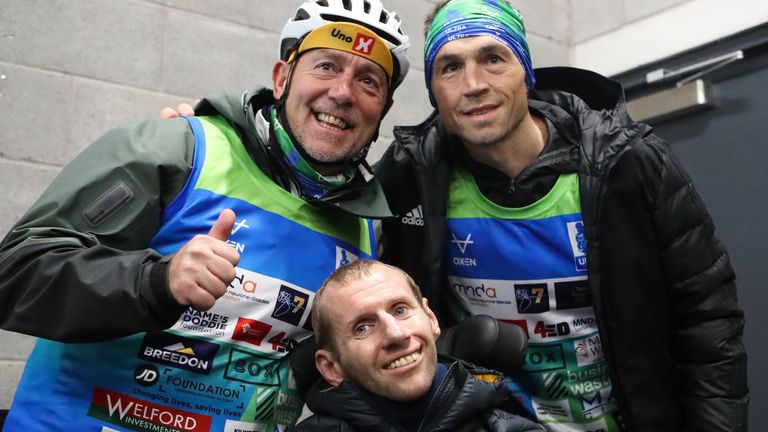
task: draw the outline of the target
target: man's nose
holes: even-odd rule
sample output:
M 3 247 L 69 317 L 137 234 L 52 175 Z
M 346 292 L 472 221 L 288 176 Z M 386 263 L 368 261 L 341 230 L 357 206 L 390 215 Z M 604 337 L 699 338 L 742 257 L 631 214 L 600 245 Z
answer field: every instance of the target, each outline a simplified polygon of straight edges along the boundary
M 411 329 L 404 323 L 406 322 L 391 315 L 387 314 L 382 318 L 382 323 L 384 331 L 385 340 L 388 345 L 398 345 L 409 339 L 412 333 Z
M 463 76 L 463 90 L 466 96 L 474 96 L 483 93 L 488 87 L 488 83 L 482 67 L 476 64 L 468 64 L 465 68 Z
M 350 102 L 353 97 L 353 86 L 354 82 L 353 77 L 350 73 L 346 72 L 341 74 L 333 80 L 328 91 L 328 95 L 338 103 L 343 105 Z

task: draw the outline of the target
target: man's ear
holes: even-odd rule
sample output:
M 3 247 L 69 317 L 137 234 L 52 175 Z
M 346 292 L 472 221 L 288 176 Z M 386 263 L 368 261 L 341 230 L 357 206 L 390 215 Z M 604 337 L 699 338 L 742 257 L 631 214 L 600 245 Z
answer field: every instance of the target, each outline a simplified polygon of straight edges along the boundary
M 428 302 L 427 298 L 422 298 L 424 309 L 430 321 L 430 322 L 435 340 L 440 336 L 441 332 L 440 328 L 439 323 L 435 315 L 428 306 Z
M 335 387 L 340 385 L 344 379 L 345 375 L 341 366 L 335 359 L 334 355 L 330 351 L 323 349 L 318 349 L 315 354 L 315 363 L 318 370 L 326 381 L 330 384 Z
M 284 92 L 285 92 L 288 80 L 288 76 L 290 71 L 290 66 L 286 61 L 280 60 L 274 65 L 272 74 L 273 84 L 273 95 L 276 100 L 280 99 Z

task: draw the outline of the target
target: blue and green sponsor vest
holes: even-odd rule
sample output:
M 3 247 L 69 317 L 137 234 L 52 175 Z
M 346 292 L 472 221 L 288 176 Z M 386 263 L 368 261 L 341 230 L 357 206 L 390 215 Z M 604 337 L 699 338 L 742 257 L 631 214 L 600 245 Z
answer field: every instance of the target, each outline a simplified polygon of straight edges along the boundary
M 451 185 L 448 212 L 446 251 L 450 288 L 465 310 L 472 314 L 485 314 L 522 327 L 529 336 L 529 347 L 521 370 L 509 379 L 509 386 L 515 396 L 531 414 L 553 431 L 617 431 L 617 426 L 609 414 L 616 406 L 597 327 L 587 273 L 586 244 L 580 207 L 577 173 L 561 175 L 550 192 L 537 202 L 523 208 L 507 208 L 496 205 L 482 195 L 470 174 L 457 168 Z
M 161 227 L 148 246 L 163 254 L 172 254 L 197 234 L 207 234 L 223 209 L 234 209 L 237 218 L 227 242 L 241 254 L 236 277 L 212 309 L 202 312 L 189 308 L 169 330 L 145 333 L 103 343 L 68 344 L 39 340 L 28 361 L 5 430 L 132 431 L 280 431 L 297 420 L 303 405 L 292 381 L 287 354 L 290 345 L 309 336 L 309 313 L 316 289 L 337 266 L 358 258 L 373 258 L 375 247 L 371 222 L 339 211 L 312 206 L 277 186 L 256 167 L 233 130 L 219 117 L 188 118 L 196 139 L 194 162 L 190 177 L 179 196 L 164 211 Z

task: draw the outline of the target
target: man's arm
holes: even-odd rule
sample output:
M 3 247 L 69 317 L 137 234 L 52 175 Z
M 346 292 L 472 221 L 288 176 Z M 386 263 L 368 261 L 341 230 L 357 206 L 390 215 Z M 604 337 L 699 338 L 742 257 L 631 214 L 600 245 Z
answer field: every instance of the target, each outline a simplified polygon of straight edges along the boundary
M 654 218 L 659 246 L 663 248 L 661 258 L 670 290 L 671 310 L 674 315 L 673 353 L 676 358 L 687 430 L 746 430 L 748 395 L 746 375 L 746 353 L 742 343 L 744 320 L 743 312 L 737 301 L 735 277 L 727 252 L 715 235 L 714 225 L 689 176 L 675 156 L 668 149 L 663 156 L 663 165 Z
M 145 246 L 158 230 L 162 210 L 183 187 L 191 167 L 194 149 L 194 138 L 185 120 L 156 120 L 112 130 L 99 139 L 66 167 L 32 207 L 10 231 L 0 247 L 0 327 L 44 338 L 63 341 L 92 341 L 124 336 L 140 331 L 166 328 L 172 324 L 186 307 L 175 299 L 168 286 L 168 270 L 171 257 L 164 257 Z

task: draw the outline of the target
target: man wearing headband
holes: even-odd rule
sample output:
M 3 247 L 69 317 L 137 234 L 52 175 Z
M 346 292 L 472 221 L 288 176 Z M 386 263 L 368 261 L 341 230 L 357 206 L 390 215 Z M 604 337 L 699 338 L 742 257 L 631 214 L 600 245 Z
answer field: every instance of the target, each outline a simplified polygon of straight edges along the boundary
M 567 68 L 532 69 L 521 15 L 504 0 L 456 0 L 439 3 L 426 25 L 425 78 L 435 113 L 421 126 L 395 128 L 396 141 L 375 170 L 393 208 L 402 216 L 384 223 L 384 259 L 412 275 L 443 324 L 480 312 L 521 326 L 529 334 L 529 347 L 523 369 L 509 379 L 509 385 L 529 414 L 552 431 L 745 431 L 747 426 L 746 354 L 741 342 L 744 315 L 737 302 L 734 275 L 726 250 L 714 234 L 714 226 L 688 175 L 668 146 L 647 125 L 634 123 L 627 115 L 620 85 L 591 72 Z
M 3 328 L 40 337 L 17 390 L 3 431 L 86 431 L 149 430 L 228 431 L 282 430 L 297 420 L 303 404 L 289 370 L 286 354 L 296 342 L 310 335 L 309 313 L 316 289 L 338 265 L 360 258 L 374 258 L 377 248 L 370 218 L 392 216 L 364 158 L 396 89 L 408 70 L 408 37 L 401 33 L 399 17 L 376 0 L 306 0 L 283 28 L 278 61 L 273 69 L 274 88 L 204 98 L 195 117 L 147 121 L 111 130 L 69 164 L 34 205 L 9 232 L 0 249 L 0 324 Z

